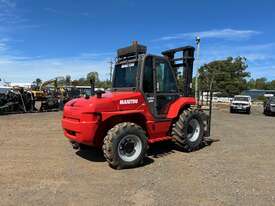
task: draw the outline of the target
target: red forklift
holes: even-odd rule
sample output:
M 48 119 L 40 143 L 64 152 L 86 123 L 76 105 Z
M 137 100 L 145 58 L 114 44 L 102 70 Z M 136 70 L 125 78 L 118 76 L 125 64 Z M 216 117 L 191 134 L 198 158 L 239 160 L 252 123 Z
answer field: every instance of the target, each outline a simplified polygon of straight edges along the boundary
M 205 137 L 210 135 L 210 117 L 200 107 L 196 105 L 196 99 L 191 95 L 192 89 L 192 81 L 194 54 L 194 47 L 188 46 L 169 50 L 162 52 L 162 56 L 147 54 L 147 50 L 146 46 L 140 45 L 136 41 L 130 46 L 117 50 L 117 56 L 113 74 L 112 85 L 111 91 L 94 91 L 94 86 L 93 81 L 91 86 L 92 92 L 91 96 L 87 96 L 69 101 L 64 108 L 62 123 L 64 134 L 70 141 L 75 149 L 79 149 L 86 145 L 101 148 L 107 161 L 112 168 L 119 169 L 139 166 L 143 161 L 149 145 L 157 142 L 173 140 L 177 144 L 185 151 L 190 152 L 199 149 L 203 142 Z M 178 87 L 177 75 L 181 68 L 184 79 L 183 89 Z

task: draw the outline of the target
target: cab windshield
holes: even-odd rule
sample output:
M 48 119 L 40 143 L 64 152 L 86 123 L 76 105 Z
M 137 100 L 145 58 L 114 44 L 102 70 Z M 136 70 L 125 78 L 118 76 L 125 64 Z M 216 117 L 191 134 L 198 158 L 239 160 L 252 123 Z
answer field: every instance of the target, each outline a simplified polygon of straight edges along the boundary
M 236 97 L 235 96 L 234 101 L 249 101 L 249 98 L 247 97 Z
M 136 80 L 138 63 L 136 61 L 135 63 L 131 63 L 121 64 L 116 65 L 114 69 L 113 86 L 113 88 L 135 88 L 136 86 Z

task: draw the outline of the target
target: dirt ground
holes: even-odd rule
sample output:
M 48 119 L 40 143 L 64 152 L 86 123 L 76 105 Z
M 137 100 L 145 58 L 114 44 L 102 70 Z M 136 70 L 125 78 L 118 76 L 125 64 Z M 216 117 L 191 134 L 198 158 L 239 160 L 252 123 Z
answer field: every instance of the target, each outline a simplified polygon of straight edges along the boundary
M 183 153 L 171 144 L 157 144 L 151 148 L 145 165 L 138 168 L 123 170 L 113 170 L 108 166 L 100 152 L 94 150 L 78 152 L 73 150 L 63 135 L 60 123 L 62 113 L 58 112 L 0 116 L 0 205 L 115 205 L 203 205 L 207 206 L 224 205 L 275 205 L 275 117 L 267 117 L 261 114 L 261 108 L 254 108 L 251 115 L 239 114 L 229 114 L 228 109 L 215 110 L 213 116 L 212 138 L 218 141 L 193 153 Z

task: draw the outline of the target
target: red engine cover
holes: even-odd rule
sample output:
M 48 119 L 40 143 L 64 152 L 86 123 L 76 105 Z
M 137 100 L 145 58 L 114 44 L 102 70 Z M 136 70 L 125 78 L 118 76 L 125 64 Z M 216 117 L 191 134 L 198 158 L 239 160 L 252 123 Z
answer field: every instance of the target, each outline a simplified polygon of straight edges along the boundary
M 102 124 L 111 117 L 119 115 L 126 115 L 137 114 L 143 115 L 146 120 L 146 128 L 148 136 L 148 142 L 153 142 L 167 139 L 169 129 L 171 125 L 171 120 L 177 116 L 179 111 L 182 107 L 182 106 L 195 104 L 195 99 L 190 97 L 181 97 L 171 104 L 167 114 L 167 121 L 156 121 L 148 107 L 141 92 L 133 91 L 121 91 L 119 92 L 108 92 L 102 95 L 102 98 L 98 98 L 94 96 L 88 99 L 82 98 L 75 99 L 67 103 L 64 108 L 62 123 L 62 128 L 63 126 L 65 136 L 69 138 L 70 140 L 85 144 L 94 145 L 95 134 L 100 124 Z

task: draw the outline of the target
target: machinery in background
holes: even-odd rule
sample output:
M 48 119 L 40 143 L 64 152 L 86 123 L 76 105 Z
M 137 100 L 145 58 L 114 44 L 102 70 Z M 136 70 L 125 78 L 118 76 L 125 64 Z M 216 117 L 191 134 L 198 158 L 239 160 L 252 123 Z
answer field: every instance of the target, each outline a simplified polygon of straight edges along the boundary
M 26 89 L 22 87 L 12 87 L 0 86 L 0 114 L 22 113 L 33 112 L 41 112 L 58 110 L 63 109 L 63 105 L 68 101 L 79 96 L 70 96 L 70 93 L 60 83 L 63 79 L 59 77 L 54 79 L 44 82 L 38 87 L 31 89 L 33 90 Z
M 73 99 L 81 97 L 90 96 L 91 94 L 91 86 L 73 86 L 66 82 L 65 78 L 61 76 L 45 81 L 40 84 L 34 83 L 26 88 L 22 85 L 23 86 L 8 86 L 0 83 L 0 114 L 20 113 L 33 112 L 43 112 L 56 111 L 63 110 L 65 103 Z
M 9 87 L 4 88 L 2 87 L 0 91 L 0 114 L 14 113 L 18 113 L 33 112 L 36 110 L 35 107 L 35 103 L 34 98 L 32 92 L 25 90 L 22 88 L 7 88 Z
M 264 106 L 264 114 L 267 115 L 275 115 L 275 96 L 270 96 L 264 103 L 263 108 Z
M 56 78 L 43 82 L 40 86 L 33 90 L 32 91 L 34 97 L 36 109 L 41 112 L 58 110 L 63 109 L 63 105 L 68 101 L 70 100 L 63 85 L 64 81 L 64 77 L 56 77 Z

